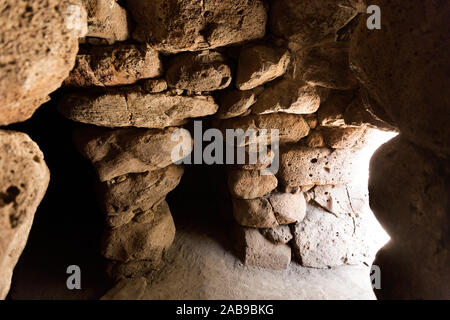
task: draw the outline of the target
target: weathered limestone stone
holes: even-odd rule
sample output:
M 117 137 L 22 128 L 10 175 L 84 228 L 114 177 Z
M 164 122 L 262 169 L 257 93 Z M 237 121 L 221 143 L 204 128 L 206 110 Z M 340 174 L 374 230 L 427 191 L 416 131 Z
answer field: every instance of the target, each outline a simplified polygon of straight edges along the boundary
M 130 222 L 129 224 L 116 228 L 106 230 L 102 246 L 102 253 L 105 258 L 126 263 L 131 261 L 142 260 L 152 261 L 155 266 L 159 264 L 164 253 L 170 246 L 174 240 L 175 232 L 175 226 L 169 210 L 155 215 L 155 219 L 150 223 L 144 223 Z
M 9 291 L 14 268 L 26 244 L 36 209 L 44 196 L 49 182 L 49 171 L 44 161 L 44 157 L 38 146 L 25 134 L 17 132 L 0 130 L 0 299 L 4 299 Z
M 370 95 L 396 124 L 404 136 L 409 140 L 442 156 L 448 157 L 450 153 L 450 128 L 448 120 L 450 96 L 442 93 L 450 91 L 448 55 L 450 44 L 448 18 L 450 14 L 450 3 L 445 1 L 429 1 L 425 2 L 413 1 L 407 3 L 392 1 L 388 2 L 377 0 L 370 3 L 382 7 L 381 31 L 372 32 L 366 28 L 364 16 L 352 38 L 350 50 L 350 63 L 362 85 L 368 90 Z M 420 28 L 411 28 L 411 26 L 420 24 Z
M 147 79 L 141 81 L 140 84 L 143 91 L 149 93 L 158 93 L 166 91 L 168 87 L 167 82 L 163 79 Z
M 206 50 L 201 52 L 191 53 L 185 53 L 177 56 L 172 59 L 166 74 L 166 79 L 169 87 L 173 88 L 198 92 L 211 91 L 224 89 L 230 85 L 232 78 L 230 67 L 226 64 L 224 56 L 218 52 Z
M 234 166 L 238 168 L 245 170 L 261 170 L 270 166 L 273 162 L 275 158 L 275 153 L 269 148 L 264 152 L 250 150 L 248 145 L 245 152 L 245 164 L 238 164 Z M 256 152 L 256 164 L 254 161 L 254 156 L 255 156 L 254 152 Z M 253 157 L 251 156 L 253 153 Z
M 348 44 L 340 42 L 330 42 L 309 48 L 302 66 L 303 79 L 309 84 L 333 89 L 346 90 L 356 87 L 358 82 L 352 71 L 350 70 L 348 56 Z
M 138 300 L 142 298 L 144 294 L 147 287 L 147 280 L 143 276 L 138 278 L 122 279 L 118 283 L 101 298 L 101 300 L 110 300 L 114 301 L 123 300 Z
M 290 59 L 289 53 L 286 49 L 271 47 L 263 45 L 253 45 L 248 47 L 244 47 L 241 51 L 239 58 L 239 62 L 236 81 L 236 87 L 241 90 L 250 90 L 282 76 L 286 72 Z
M 112 86 L 132 84 L 141 79 L 159 77 L 163 71 L 162 63 L 158 53 L 152 49 L 145 46 L 139 46 L 128 44 L 117 44 L 112 46 L 93 47 L 83 51 L 77 57 L 75 67 L 65 81 L 65 85 L 78 87 L 97 86 Z
M 256 96 L 253 91 L 227 90 L 218 93 L 217 98 L 219 109 L 216 115 L 216 118 L 221 119 L 227 119 L 237 117 L 245 114 L 249 109 L 256 101 Z
M 158 0 L 154 1 L 140 0 L 128 0 L 127 5 L 137 24 L 137 29 L 133 36 L 136 40 L 149 43 L 157 50 L 172 53 L 183 51 L 194 51 L 223 46 L 264 37 L 267 19 L 267 13 L 263 2 L 259 0 L 209 0 L 205 1 L 191 0 Z
M 135 214 L 149 210 L 155 204 L 164 199 L 167 194 L 175 188 L 179 184 L 184 171 L 182 166 L 171 165 L 165 168 L 153 171 L 141 173 L 133 173 L 118 177 L 105 183 L 103 201 L 107 215 L 122 215 L 131 212 Z
M 279 139 L 280 143 L 297 142 L 304 137 L 308 135 L 310 129 L 304 118 L 300 115 L 281 113 L 273 113 L 275 114 L 259 115 L 253 115 L 225 120 L 220 122 L 219 125 L 223 132 L 227 129 L 235 129 L 233 130 L 241 129 L 245 131 L 249 129 L 257 130 L 260 129 L 267 129 L 267 135 L 265 135 L 260 131 L 258 137 L 253 137 L 247 144 L 259 142 L 266 142 L 270 145 L 271 139 L 270 140 L 271 130 L 275 129 L 279 130 Z
M 331 127 L 329 128 L 322 128 L 321 133 L 324 139 L 325 144 L 330 147 L 336 149 L 341 149 L 360 148 L 364 147 L 366 142 L 365 138 L 368 133 L 367 127 L 349 127 L 343 128 Z
M 256 170 L 252 171 L 246 170 L 229 170 L 228 175 L 228 184 L 231 194 L 235 197 L 242 199 L 253 199 L 258 198 L 270 193 L 272 191 L 277 187 L 278 182 L 277 178 L 273 175 L 261 175 L 260 171 Z
M 279 112 L 283 112 L 297 114 L 310 114 L 316 112 L 319 108 L 321 100 L 320 94 L 316 87 L 309 85 L 301 80 L 279 79 L 270 84 L 258 98 L 256 103 L 251 108 L 253 113 L 260 114 Z
M 364 262 L 370 266 L 375 252 L 366 241 L 363 230 L 360 226 L 360 221 L 354 216 L 350 214 L 335 215 L 314 206 L 307 205 L 307 213 L 305 219 L 301 222 L 293 225 L 292 230 L 294 236 L 293 245 L 293 250 L 302 266 L 306 267 L 321 268 L 334 267 L 347 264 L 360 264 Z
M 318 113 L 318 122 L 320 126 L 329 127 L 342 127 L 346 125 L 345 121 L 344 116 L 345 111 L 349 105 L 352 101 L 354 95 L 352 91 L 333 91 L 330 95 L 328 99 L 320 106 Z
M 85 7 L 88 13 L 88 30 L 87 37 L 95 37 L 107 39 L 110 43 L 117 41 L 126 41 L 129 37 L 129 30 L 126 10 L 119 5 L 116 0 L 82 0 Z
M 304 142 L 303 142 L 305 146 L 312 148 L 318 148 L 325 147 L 324 137 L 323 136 L 321 131 L 319 130 L 312 130 L 309 135 L 305 138 Z
M 331 213 L 340 214 L 352 213 L 357 216 L 363 214 L 369 202 L 369 196 L 367 191 L 357 186 L 350 184 L 346 185 L 332 185 L 316 186 L 313 190 L 308 191 L 307 195 L 308 199 L 315 202 L 318 205 Z
M 251 200 L 247 200 L 232 198 L 233 206 L 233 213 L 236 220 L 240 225 L 249 227 L 260 228 L 271 228 L 279 225 L 276 219 L 271 205 L 268 199 L 262 198 L 255 199 Z
M 369 184 L 370 200 L 370 205 L 376 217 L 391 237 L 391 243 L 378 253 L 375 264 L 379 265 L 382 271 L 384 284 L 377 294 L 382 298 L 391 299 L 448 299 L 450 276 L 448 272 L 450 261 L 449 229 L 450 223 L 449 209 L 450 179 L 448 160 L 438 158 L 427 150 L 416 146 L 408 142 L 402 134 L 379 148 L 372 158 L 371 163 Z
M 306 204 L 305 199 L 303 193 L 292 194 L 288 193 L 274 193 L 267 197 L 271 205 L 275 215 L 276 219 L 279 225 L 289 224 L 297 222 L 302 221 L 305 216 L 306 210 Z
M 257 229 L 249 228 L 236 227 L 237 231 L 236 231 L 238 240 L 235 246 L 244 263 L 249 266 L 279 270 L 287 269 L 291 260 L 291 247 L 285 244 L 278 245 L 274 244 L 265 238 Z
M 312 0 L 276 0 L 271 1 L 270 20 L 270 25 L 272 32 L 276 35 L 284 38 L 289 41 L 294 49 L 305 48 L 318 43 L 328 38 L 334 38 L 338 30 L 349 22 L 358 12 L 353 3 L 345 0 L 324 0 L 320 1 Z
M 316 113 L 312 114 L 308 114 L 304 115 L 304 118 L 306 122 L 307 122 L 311 129 L 315 129 L 316 128 L 318 124 L 318 120 L 317 115 Z
M 209 96 L 175 96 L 161 93 L 157 94 L 152 94 L 137 90 L 112 90 L 102 92 L 82 93 L 75 93 L 64 96 L 59 104 L 58 109 L 65 117 L 75 121 L 107 127 L 128 127 L 130 126 L 148 128 L 157 128 L 161 129 L 171 126 L 178 126 L 184 124 L 187 119 L 199 117 L 213 114 L 217 111 L 218 107 L 213 98 Z
M 78 49 L 78 37 L 83 36 L 86 31 L 86 13 L 78 0 L 35 0 L 2 0 L 0 6 L 0 23 L 2 27 L 0 35 L 0 125 L 7 125 L 12 123 L 24 121 L 30 118 L 38 107 L 49 100 L 49 94 L 59 88 L 73 67 Z M 76 25 L 73 20 L 77 19 L 75 7 L 80 15 Z
M 287 244 L 293 237 L 289 226 L 287 225 L 281 225 L 273 228 L 259 229 L 262 234 L 270 241 L 275 244 Z
M 337 149 L 335 150 L 327 148 L 310 148 L 299 145 L 292 145 L 281 148 L 280 152 L 280 169 L 277 176 L 281 184 L 288 187 L 295 187 L 307 185 L 328 185 L 345 184 L 351 182 L 353 177 L 354 171 L 353 165 L 357 163 L 361 151 L 352 149 Z
M 180 145 L 180 141 L 172 141 L 172 135 L 176 131 L 184 135 L 180 146 L 185 150 L 192 150 L 193 143 L 189 132 L 184 129 L 170 128 L 163 130 L 149 130 L 132 128 L 112 130 L 104 130 L 97 128 L 88 128 L 78 131 L 75 135 L 76 142 L 81 153 L 92 162 L 97 171 L 101 181 L 107 181 L 120 176 L 130 173 L 139 173 L 161 169 L 166 167 L 177 161 L 182 159 L 183 155 L 177 153 L 172 155 L 173 149 L 178 145 Z

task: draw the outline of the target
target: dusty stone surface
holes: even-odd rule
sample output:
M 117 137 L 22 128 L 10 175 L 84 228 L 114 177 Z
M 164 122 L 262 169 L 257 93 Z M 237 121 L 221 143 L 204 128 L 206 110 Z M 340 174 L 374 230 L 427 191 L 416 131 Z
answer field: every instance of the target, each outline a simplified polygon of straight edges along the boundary
M 176 126 L 184 124 L 186 119 L 199 117 L 213 114 L 217 111 L 218 107 L 213 98 L 208 96 L 186 96 L 170 95 L 162 93 L 153 94 L 144 92 L 139 90 L 132 89 L 130 90 L 109 90 L 102 92 L 92 92 L 92 94 L 80 93 L 75 93 L 64 96 L 58 106 L 58 110 L 66 117 L 75 121 L 107 127 L 127 127 L 132 126 L 146 128 L 158 128 L 160 129 L 171 126 Z
M 308 191 L 307 196 L 308 200 L 313 201 L 317 205 L 331 213 L 340 214 L 352 213 L 357 216 L 364 213 L 364 211 L 367 207 L 369 196 L 367 191 L 355 185 L 350 184 L 348 185 L 332 185 L 316 186 L 313 190 Z
M 175 226 L 170 211 L 164 211 L 156 214 L 154 220 L 150 223 L 143 223 L 131 222 L 128 224 L 117 228 L 107 229 L 105 233 L 102 248 L 102 253 L 105 258 L 126 263 L 131 261 L 142 260 L 152 261 L 153 265 L 157 265 L 160 263 L 162 256 L 172 243 L 175 235 Z
M 127 129 L 105 130 L 94 128 L 86 128 L 75 133 L 75 140 L 81 153 L 92 162 L 98 173 L 100 181 L 107 181 L 120 176 L 130 173 L 139 173 L 161 169 L 166 167 L 177 161 L 182 159 L 182 155 L 176 154 L 173 160 L 171 156 L 173 148 L 181 143 L 178 141 L 172 141 L 172 134 L 177 130 L 185 134 L 186 139 L 183 139 L 182 146 L 184 150 L 192 150 L 192 140 L 188 131 L 184 129 L 169 128 L 164 130 Z
M 35 212 L 46 192 L 50 176 L 49 171 L 44 161 L 44 157 L 38 146 L 25 134 L 17 132 L 0 130 L 0 299 L 4 299 L 9 291 L 14 268 L 27 242 L 29 232 L 33 222 Z
M 244 115 L 249 109 L 256 101 L 256 96 L 253 91 L 227 90 L 220 92 L 217 96 L 217 100 L 219 107 L 219 109 L 216 115 L 217 119 L 226 119 L 233 118 L 239 116 Z
M 272 207 L 268 199 L 264 198 L 259 198 L 250 200 L 246 200 L 234 198 L 232 198 L 233 206 L 233 213 L 234 217 L 239 224 L 243 226 L 258 228 L 271 228 L 277 226 L 278 222 L 276 218 Z
M 65 85 L 78 87 L 99 86 L 112 86 L 133 84 L 141 79 L 158 77 L 163 73 L 163 67 L 158 52 L 144 45 L 140 46 L 129 44 L 117 44 L 113 46 L 90 47 L 88 50 L 83 50 L 77 55 L 75 67 L 65 81 Z
M 295 187 L 307 185 L 328 185 L 345 184 L 351 182 L 354 174 L 353 166 L 357 163 L 360 152 L 359 150 L 351 149 L 310 148 L 299 145 L 284 146 L 280 150 L 280 169 L 277 176 L 281 185 L 291 187 Z
M 336 149 L 343 149 L 360 148 L 364 147 L 367 142 L 365 138 L 368 133 L 368 129 L 365 126 L 361 127 L 354 127 L 338 128 L 334 127 L 326 128 L 321 129 L 321 133 L 323 137 L 325 144 L 330 147 Z
M 173 88 L 198 92 L 211 91 L 224 89 L 230 85 L 232 78 L 230 67 L 226 64 L 224 56 L 218 52 L 206 50 L 198 53 L 186 53 L 176 56 L 170 60 L 169 66 L 166 75 L 166 79 L 169 87 Z
M 326 146 L 322 132 L 319 130 L 312 130 L 310 133 L 302 142 L 304 145 L 310 148 L 319 148 L 324 147 Z
M 384 248 L 379 252 L 375 261 L 383 271 L 385 285 L 379 293 L 381 298 L 392 299 L 448 299 L 448 284 L 450 280 L 447 270 L 450 262 L 449 235 L 449 199 L 448 195 L 450 191 L 448 161 L 438 158 L 428 151 L 412 144 L 407 141 L 405 136 L 401 135 L 384 145 L 375 153 L 371 161 L 369 185 L 370 197 L 370 205 L 375 215 L 392 239 L 390 245 Z
M 305 216 L 306 210 L 306 204 L 304 196 L 302 193 L 295 194 L 283 193 L 274 193 L 267 197 L 274 212 L 277 222 L 282 225 L 285 224 L 289 224 L 297 222 L 302 221 Z
M 260 233 L 258 229 L 250 228 L 244 228 L 237 225 L 236 236 L 236 250 L 241 257 L 245 265 L 249 266 L 272 269 L 275 270 L 283 270 L 288 268 L 291 260 L 291 247 L 285 244 L 274 244 L 267 239 Z
M 293 237 L 289 226 L 287 225 L 282 225 L 272 228 L 260 229 L 261 234 L 265 236 L 268 240 L 275 244 L 287 244 Z
M 239 169 L 248 170 L 261 170 L 266 168 L 270 166 L 273 162 L 275 158 L 275 153 L 269 148 L 264 152 L 250 150 L 250 147 L 246 147 L 245 158 L 245 163 L 240 165 L 238 164 L 234 166 Z M 256 163 L 254 160 L 255 152 L 257 156 Z
M 301 222 L 296 224 L 292 227 L 292 232 L 294 236 L 293 244 L 293 250 L 301 265 L 306 267 L 321 268 L 333 267 L 348 264 L 357 264 L 366 263 L 366 265 L 371 265 L 375 254 L 379 247 L 369 242 L 366 235 L 365 229 L 361 226 L 363 222 L 355 216 L 351 214 L 334 215 L 315 206 L 307 205 L 307 211 L 305 219 Z
M 348 57 L 348 44 L 340 42 L 329 42 L 310 48 L 306 54 L 302 66 L 302 75 L 304 80 L 309 84 L 333 89 L 346 90 L 356 87 L 358 83 L 356 78 L 350 68 Z
M 86 31 L 86 13 L 78 0 L 45 1 L 15 0 L 4 0 L 0 5 L 0 21 L 2 28 L 0 35 L 0 102 L 0 125 L 7 125 L 12 123 L 24 121 L 30 118 L 38 107 L 49 100 L 49 94 L 59 88 L 73 67 L 78 49 L 78 37 L 83 36 Z M 75 5 L 80 14 L 79 29 L 72 27 L 75 11 L 68 15 L 60 13 L 67 13 L 71 5 Z
M 191 225 L 177 225 L 178 229 L 174 243 L 161 269 L 152 273 L 148 277 L 149 285 L 142 299 L 146 300 L 173 299 L 250 299 L 254 300 L 277 299 L 297 300 L 312 299 L 374 299 L 369 276 L 369 268 L 364 266 L 343 266 L 327 270 L 303 268 L 293 260 L 287 270 L 275 270 L 246 266 L 229 250 L 223 247 L 224 241 L 229 241 L 229 230 L 221 224 L 215 224 L 208 220 L 200 226 L 197 220 Z
M 271 131 L 275 129 L 279 130 L 279 139 L 280 143 L 297 142 L 302 138 L 308 135 L 310 128 L 304 119 L 301 115 L 297 115 L 282 113 L 274 113 L 276 114 L 258 115 L 253 115 L 225 120 L 219 123 L 219 127 L 225 132 L 226 129 L 241 129 L 245 131 L 252 129 L 256 130 L 261 129 L 266 129 L 267 133 L 265 136 L 261 130 L 258 137 L 254 137 L 245 143 L 246 145 L 258 142 L 258 143 L 267 142 L 269 145 L 271 141 L 270 137 Z
M 106 39 L 110 42 L 121 41 L 127 40 L 130 36 L 129 31 L 130 33 L 128 22 L 127 11 L 118 4 L 116 0 L 82 0 L 88 14 L 88 30 L 87 37 L 96 37 Z
M 319 109 L 321 101 L 320 94 L 316 87 L 309 85 L 302 80 L 280 79 L 270 84 L 258 98 L 256 103 L 251 108 L 253 113 L 260 114 L 264 114 L 278 112 L 283 112 L 297 114 L 310 114 L 315 112 Z
M 275 175 L 262 175 L 260 171 L 254 170 L 255 171 L 243 170 L 228 170 L 228 184 L 230 192 L 235 197 L 242 199 L 253 199 L 261 197 L 268 194 L 276 188 L 278 184 L 278 181 Z
M 289 53 L 286 49 L 273 47 L 262 45 L 251 45 L 253 46 L 244 47 L 240 53 L 236 81 L 236 87 L 241 90 L 250 90 L 282 76 L 286 72 L 290 59 Z
M 351 2 L 343 0 L 326 0 L 322 1 L 308 0 L 276 0 L 271 2 L 270 15 L 269 13 L 271 31 L 277 36 L 283 37 L 291 43 L 293 49 L 305 48 L 318 43 L 326 39 L 335 37 L 338 30 L 343 27 L 358 13 L 358 9 Z
M 102 300 L 138 300 L 142 298 L 145 292 L 147 285 L 147 280 L 142 277 L 137 278 L 125 279 L 120 281 L 110 290 L 100 299 Z
M 145 79 L 147 80 L 142 80 L 140 83 L 142 90 L 143 90 L 148 93 L 157 93 L 164 92 L 168 87 L 167 82 L 163 79 Z
M 108 181 L 104 184 L 104 194 L 102 198 L 107 215 L 122 215 L 131 212 L 135 214 L 149 210 L 154 205 L 164 199 L 167 194 L 171 191 L 179 184 L 184 171 L 182 166 L 171 165 L 165 168 L 153 171 L 141 173 L 133 173 L 118 177 L 112 180 Z
M 170 53 L 185 51 L 193 51 L 224 46 L 244 41 L 262 38 L 265 33 L 267 18 L 267 13 L 263 2 L 259 0 L 223 0 L 219 1 L 213 0 L 206 1 L 188 0 L 159 0 L 150 2 L 145 0 L 131 0 L 126 2 L 129 10 L 137 24 L 137 29 L 133 35 L 134 39 L 149 43 L 158 50 Z
M 372 32 L 366 28 L 364 19 L 362 19 L 351 41 L 350 54 L 350 63 L 362 85 L 367 89 L 370 95 L 382 108 L 385 112 L 398 126 L 400 130 L 407 139 L 442 156 L 448 157 L 450 153 L 450 130 L 448 124 L 448 111 L 450 103 L 449 96 L 441 93 L 450 91 L 448 59 L 448 53 L 450 46 L 448 17 L 450 13 L 450 3 L 443 1 L 420 2 L 412 1 L 406 4 L 398 2 L 391 2 L 387 3 L 378 0 L 371 3 L 382 7 L 383 14 L 381 30 L 377 32 Z M 411 30 L 411 25 L 420 23 L 421 27 Z

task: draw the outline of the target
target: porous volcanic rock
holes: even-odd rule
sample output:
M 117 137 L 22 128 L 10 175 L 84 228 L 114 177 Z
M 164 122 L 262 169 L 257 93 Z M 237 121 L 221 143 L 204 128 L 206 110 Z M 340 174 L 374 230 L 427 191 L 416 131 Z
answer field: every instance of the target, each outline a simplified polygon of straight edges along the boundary
M 235 197 L 242 199 L 253 199 L 258 198 L 270 193 L 272 191 L 277 187 L 278 181 L 275 175 L 262 175 L 260 171 L 256 170 L 251 171 L 249 170 L 229 170 L 228 175 L 228 184 L 231 194 Z
M 0 130 L 0 299 L 4 299 L 9 291 L 14 268 L 26 244 L 29 232 L 33 222 L 35 212 L 46 192 L 49 181 L 49 171 L 44 161 L 44 157 L 38 146 L 25 134 L 17 132 Z

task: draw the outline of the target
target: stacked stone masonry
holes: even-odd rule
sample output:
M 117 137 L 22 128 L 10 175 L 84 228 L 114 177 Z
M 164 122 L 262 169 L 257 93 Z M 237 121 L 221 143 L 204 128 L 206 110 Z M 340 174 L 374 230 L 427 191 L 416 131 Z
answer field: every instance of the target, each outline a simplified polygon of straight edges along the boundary
M 179 185 L 185 169 L 176 163 L 183 155 L 172 152 L 179 143 L 172 138 L 176 132 L 184 137 L 182 150 L 193 150 L 193 142 L 185 126 L 195 119 L 209 117 L 215 127 L 223 132 L 229 129 L 279 130 L 279 146 L 274 147 L 267 133 L 245 140 L 246 162 L 226 167 L 235 223 L 234 241 L 236 253 L 247 266 L 280 270 L 288 268 L 292 258 L 306 268 L 327 268 L 350 264 L 371 264 L 379 245 L 367 236 L 368 191 L 358 186 L 357 167 L 374 130 L 399 131 L 401 135 L 381 148 L 371 161 L 370 206 L 393 240 L 375 258 L 387 279 L 384 298 L 448 298 L 449 232 L 449 153 L 448 99 L 449 73 L 446 55 L 433 54 L 437 49 L 448 53 L 450 4 L 444 1 L 371 1 L 383 8 L 383 29 L 371 32 L 366 26 L 366 0 L 77 0 L 21 1 L 4 0 L 0 7 L 0 22 L 5 26 L 0 32 L 0 126 L 27 120 L 62 84 L 64 95 L 57 104 L 60 114 L 83 125 L 74 135 L 79 152 L 90 161 L 97 171 L 100 198 L 107 225 L 102 242 L 102 255 L 108 260 L 107 271 L 112 279 L 135 278 L 137 289 L 146 274 L 158 268 L 175 237 L 175 227 L 166 196 Z M 26 242 L 36 208 L 43 197 L 50 177 L 39 147 L 22 133 L 0 130 L 0 299 L 8 293 L 13 268 Z M 255 162 L 249 161 L 254 150 L 266 152 Z M 277 161 L 279 170 L 270 174 L 267 168 Z M 410 20 L 420 22 L 420 28 L 410 29 Z

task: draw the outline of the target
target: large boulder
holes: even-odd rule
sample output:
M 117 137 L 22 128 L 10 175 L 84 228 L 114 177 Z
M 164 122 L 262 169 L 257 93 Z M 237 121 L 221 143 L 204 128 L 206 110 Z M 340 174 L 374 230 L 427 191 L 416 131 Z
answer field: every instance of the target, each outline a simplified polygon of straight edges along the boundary
M 33 222 L 35 212 L 45 193 L 49 182 L 49 171 L 44 161 L 43 155 L 39 148 L 26 134 L 10 131 L 0 130 L 0 299 L 4 299 L 8 293 L 14 268 L 26 244 L 29 232 Z
M 448 59 L 450 51 L 449 25 L 450 5 L 449 1 L 385 1 L 377 0 L 370 3 L 380 6 L 382 12 L 381 29 L 374 31 L 366 28 L 366 19 L 362 18 L 360 23 L 352 38 L 350 50 L 350 63 L 362 85 L 367 89 L 370 95 L 381 107 L 388 117 L 396 123 L 405 138 L 442 156 L 450 157 L 450 128 L 447 123 L 450 104 L 450 96 L 444 93 L 450 91 L 450 67 Z
M 390 245 L 384 248 L 379 253 L 375 262 L 381 269 L 383 278 L 382 289 L 377 292 L 382 298 L 395 299 L 448 299 L 450 278 L 448 271 L 448 267 L 450 263 L 450 247 L 449 236 L 450 216 L 449 212 L 450 204 L 449 196 L 450 192 L 448 161 L 437 158 L 430 152 L 408 142 L 404 136 L 399 136 L 382 146 L 374 155 L 371 162 L 369 186 L 370 196 L 370 205 L 375 215 L 392 239 Z
M 170 53 L 185 51 L 196 51 L 204 49 L 219 47 L 254 39 L 262 38 L 265 34 L 267 14 L 263 1 L 259 0 L 162 0 L 128 0 L 127 5 L 134 19 L 137 23 L 137 28 L 133 36 L 136 40 L 149 43 L 158 50 Z
M 0 33 L 0 125 L 7 125 L 12 123 L 24 121 L 31 117 L 38 107 L 49 100 L 49 94 L 59 88 L 73 67 L 78 49 L 78 38 L 86 33 L 86 14 L 79 0 L 4 0 L 0 4 L 0 23 L 2 27 Z
M 145 91 L 137 89 L 129 89 L 125 90 L 117 89 L 108 89 L 108 90 L 97 92 L 72 93 L 64 96 L 59 103 L 58 110 L 66 117 L 74 121 L 108 127 L 127 127 L 156 128 L 161 129 L 171 126 L 178 126 L 184 124 L 187 119 L 205 116 L 213 114 L 219 109 L 213 98 L 209 96 L 190 96 L 174 95 L 163 93 L 146 93 Z

